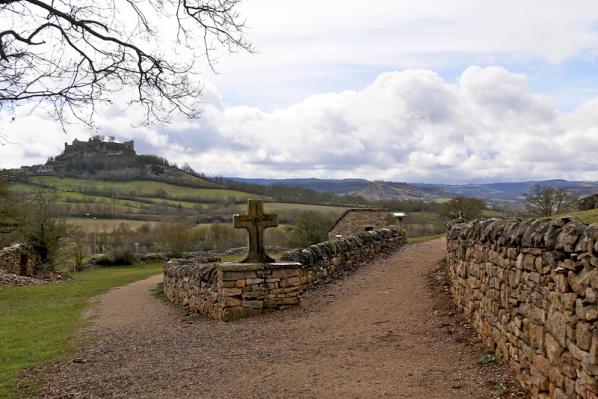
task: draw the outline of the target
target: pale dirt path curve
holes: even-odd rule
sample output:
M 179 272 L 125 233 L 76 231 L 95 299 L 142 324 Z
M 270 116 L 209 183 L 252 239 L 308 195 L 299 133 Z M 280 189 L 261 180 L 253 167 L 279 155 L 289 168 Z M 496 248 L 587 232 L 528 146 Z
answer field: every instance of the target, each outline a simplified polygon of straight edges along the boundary
M 92 309 L 91 315 L 94 319 L 94 327 L 98 329 L 106 329 L 113 330 L 144 327 L 142 328 L 147 328 L 159 325 L 175 318 L 178 312 L 172 308 L 150 296 L 150 290 L 154 289 L 158 283 L 163 282 L 163 277 L 160 273 L 145 280 L 139 281 L 120 287 L 111 290 L 107 293 L 101 296 L 98 305 Z
M 390 256 L 362 266 L 359 270 L 336 282 L 308 292 L 300 308 L 230 323 L 219 322 L 196 316 L 185 316 L 181 310 L 167 306 L 151 296 L 149 291 L 162 279 L 158 276 L 110 291 L 102 297 L 92 332 L 100 341 L 82 355 L 87 362 L 60 365 L 47 376 L 46 397 L 198 398 L 451 398 L 491 398 L 495 385 L 494 376 L 476 364 L 480 355 L 453 328 L 459 321 L 446 315 L 448 307 L 438 307 L 427 284 L 427 274 L 445 255 L 445 240 L 441 239 L 405 248 Z

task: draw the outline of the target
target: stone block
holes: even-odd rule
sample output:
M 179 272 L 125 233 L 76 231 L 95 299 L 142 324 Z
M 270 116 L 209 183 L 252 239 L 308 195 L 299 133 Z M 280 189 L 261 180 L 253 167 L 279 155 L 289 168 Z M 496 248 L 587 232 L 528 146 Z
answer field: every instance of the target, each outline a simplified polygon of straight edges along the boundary
M 299 277 L 301 272 L 297 269 L 280 269 L 278 270 L 273 270 L 272 273 L 272 277 L 275 278 L 280 278 Z
M 560 357 L 563 351 L 563 347 L 559 343 L 550 333 L 547 333 L 545 337 L 546 356 L 553 365 L 559 364 Z
M 598 330 L 594 328 L 593 333 L 593 335 L 591 344 L 589 352 L 588 360 L 589 364 L 594 365 L 598 365 Z
M 232 296 L 241 295 L 243 291 L 242 289 L 238 288 L 223 288 L 222 291 L 222 295 L 227 296 Z
M 242 279 L 240 280 L 238 280 L 234 281 L 234 287 L 237 288 L 244 288 L 246 285 L 246 280 Z M 227 281 L 223 281 L 224 284 Z
M 577 298 L 577 294 L 573 293 L 565 293 L 561 294 L 561 302 L 564 309 L 565 310 L 574 310 L 575 308 Z
M 579 322 L 576 326 L 576 345 L 581 349 L 586 351 L 590 350 L 590 348 L 592 341 L 592 324 L 585 322 Z
M 264 301 L 260 300 L 243 300 L 242 303 L 242 307 L 244 308 L 259 309 L 263 309 L 264 305 Z
M 256 278 L 258 276 L 257 275 L 256 271 L 250 271 L 252 270 L 248 271 L 223 271 L 223 273 L 222 280 L 226 281 L 227 280 L 236 280 L 252 278 Z
M 566 320 L 565 315 L 561 312 L 555 311 L 549 313 L 546 322 L 546 327 L 547 331 L 551 333 L 557 340 L 562 347 L 565 347 L 566 343 Z
M 234 280 L 230 280 L 228 281 L 223 281 L 221 285 L 224 288 L 234 288 L 237 286 L 235 285 L 236 281 Z M 242 281 L 244 281 L 243 279 Z
M 598 305 L 594 304 L 588 304 L 581 299 L 577 299 L 576 304 L 575 312 L 578 317 L 584 320 L 591 321 L 598 320 Z
M 543 348 L 545 331 L 543 326 L 533 323 L 529 323 L 527 327 L 528 331 L 529 340 L 532 347 L 541 349 Z
M 578 370 L 578 381 L 583 387 L 582 393 L 585 395 L 587 392 L 588 389 L 592 392 L 598 392 L 598 379 L 590 375 L 583 370 Z
M 301 283 L 301 278 L 299 277 L 290 277 L 292 278 L 281 279 L 280 286 L 284 288 L 286 287 L 290 287 L 299 286 Z
M 240 299 L 233 297 L 226 297 L 225 300 L 225 307 L 238 307 L 242 305 L 242 301 Z
M 259 291 L 255 291 L 245 292 L 242 294 L 242 298 L 245 299 L 262 299 L 267 295 L 267 291 L 261 290 L 257 290 Z

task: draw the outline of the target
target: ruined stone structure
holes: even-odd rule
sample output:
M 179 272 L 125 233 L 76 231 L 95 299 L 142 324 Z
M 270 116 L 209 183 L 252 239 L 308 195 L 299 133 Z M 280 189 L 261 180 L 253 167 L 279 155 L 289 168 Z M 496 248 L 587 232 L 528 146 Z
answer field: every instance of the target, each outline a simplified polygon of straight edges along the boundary
M 86 142 L 75 139 L 71 144 L 65 143 L 64 153 L 56 157 L 56 161 L 63 161 L 75 156 L 79 157 L 87 155 L 91 156 L 104 155 L 110 156 L 123 155 L 135 155 L 134 141 L 130 141 L 122 143 L 104 141 L 99 138 L 91 138 Z
M 29 246 L 25 244 L 14 244 L 14 245 L 0 249 L 0 270 L 1 270 L 7 273 L 25 276 L 42 276 L 45 274 L 46 270 L 39 258 Z
M 510 367 L 516 374 L 522 385 L 530 390 L 534 398 L 564 399 L 569 398 L 597 399 L 598 395 L 598 224 L 590 226 L 567 219 L 522 221 L 515 219 L 491 219 L 466 223 L 457 223 L 448 227 L 448 267 L 455 302 L 482 337 Z
M 288 308 L 299 304 L 301 291 L 311 284 L 330 275 L 336 270 L 370 258 L 384 250 L 396 249 L 405 243 L 405 231 L 397 227 L 359 233 L 359 234 L 313 245 L 306 249 L 289 251 L 283 255 L 283 262 L 269 263 L 266 255 L 264 262 L 237 263 L 205 263 L 189 261 L 171 260 L 166 265 L 164 275 L 164 293 L 174 303 L 186 306 L 199 313 L 220 320 L 232 320 L 269 311 Z M 238 227 L 245 227 L 245 220 L 253 221 L 256 227 L 260 226 L 264 228 L 274 223 L 275 215 L 260 215 L 260 202 L 250 201 L 249 214 L 241 218 L 237 214 Z M 255 237 L 249 240 L 249 254 L 265 254 L 263 243 Z M 258 234 L 258 229 L 249 228 L 250 234 Z M 258 248 L 251 249 L 253 242 Z
M 388 219 L 390 214 L 388 210 L 377 208 L 358 208 L 354 209 L 349 209 L 342 214 L 328 233 L 329 240 L 333 240 L 340 236 L 350 236 L 365 231 L 376 230 L 387 227 L 389 224 Z

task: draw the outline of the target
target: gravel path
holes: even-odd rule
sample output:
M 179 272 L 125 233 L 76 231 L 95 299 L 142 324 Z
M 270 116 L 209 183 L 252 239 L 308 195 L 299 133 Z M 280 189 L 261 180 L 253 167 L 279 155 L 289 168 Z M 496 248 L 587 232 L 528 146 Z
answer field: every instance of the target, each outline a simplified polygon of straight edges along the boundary
M 496 379 L 508 378 L 497 365 L 482 367 L 476 364 L 481 354 L 465 325 L 451 311 L 443 288 L 429 288 L 429 274 L 445 254 L 445 241 L 441 239 L 417 245 L 411 245 L 392 255 L 364 265 L 356 272 L 306 293 L 300 308 L 230 323 L 219 322 L 196 316 L 188 316 L 180 309 L 171 307 L 152 297 L 149 291 L 160 281 L 161 275 L 113 290 L 101 298 L 93 328 L 86 333 L 99 337 L 95 345 L 82 354 L 82 360 L 57 366 L 48 371 L 44 393 L 48 397 L 194 398 L 472 398 L 492 398 L 497 392 Z

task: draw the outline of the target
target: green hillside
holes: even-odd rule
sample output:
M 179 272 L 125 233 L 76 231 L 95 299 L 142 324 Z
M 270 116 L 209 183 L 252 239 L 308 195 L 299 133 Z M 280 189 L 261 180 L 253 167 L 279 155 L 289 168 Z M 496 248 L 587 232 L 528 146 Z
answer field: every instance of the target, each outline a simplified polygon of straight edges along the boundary
M 132 229 L 136 229 L 145 224 L 152 226 L 161 222 L 183 222 L 187 224 L 210 224 L 213 220 L 229 222 L 233 213 L 244 212 L 246 200 L 250 198 L 261 198 L 266 201 L 265 210 L 279 215 L 281 223 L 287 223 L 302 211 L 313 211 L 338 216 L 348 207 L 273 202 L 271 198 L 231 189 L 199 188 L 154 181 L 137 180 L 128 182 L 70 178 L 51 176 L 33 176 L 10 184 L 10 190 L 17 195 L 31 196 L 40 189 L 50 191 L 55 197 L 60 213 L 67 218 L 67 222 L 83 227 L 87 231 L 105 231 L 113 229 L 124 223 Z
M 47 187 L 51 187 L 63 192 L 89 193 L 102 194 L 110 194 L 118 196 L 147 197 L 153 197 L 178 200 L 185 200 L 195 202 L 217 201 L 230 199 L 234 201 L 245 200 L 253 195 L 238 191 L 223 189 L 201 188 L 189 187 L 153 181 L 131 181 L 125 182 L 101 181 L 85 179 L 63 178 L 48 176 L 39 176 L 28 179 L 31 184 Z

